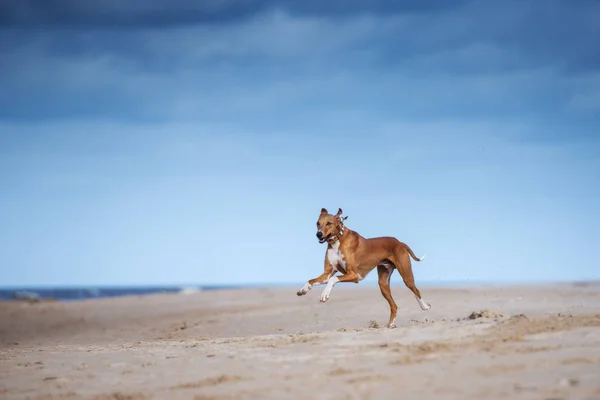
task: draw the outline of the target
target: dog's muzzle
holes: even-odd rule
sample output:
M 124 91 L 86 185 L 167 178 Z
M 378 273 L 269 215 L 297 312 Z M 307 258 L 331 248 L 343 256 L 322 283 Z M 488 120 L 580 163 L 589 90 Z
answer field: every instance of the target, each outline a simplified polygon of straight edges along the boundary
M 319 243 L 323 243 L 329 239 L 331 235 L 323 236 L 323 233 L 320 231 L 319 230 L 316 234 L 317 237 L 319 241 Z

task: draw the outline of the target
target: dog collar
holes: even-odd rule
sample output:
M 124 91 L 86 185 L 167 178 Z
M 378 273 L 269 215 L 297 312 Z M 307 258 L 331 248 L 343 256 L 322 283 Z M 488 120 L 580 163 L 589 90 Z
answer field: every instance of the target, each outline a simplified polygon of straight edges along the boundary
M 343 225 L 339 233 L 333 238 L 329 240 L 330 245 L 331 244 L 335 243 L 340 240 L 340 239 L 343 235 L 345 230 L 345 228 Z

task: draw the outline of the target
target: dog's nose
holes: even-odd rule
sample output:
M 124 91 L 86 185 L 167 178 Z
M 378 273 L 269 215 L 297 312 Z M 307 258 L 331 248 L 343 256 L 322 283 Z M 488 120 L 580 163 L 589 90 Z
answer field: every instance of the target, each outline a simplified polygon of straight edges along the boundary
M 320 239 L 323 237 L 323 233 L 320 231 L 319 230 L 316 234 L 317 238 Z

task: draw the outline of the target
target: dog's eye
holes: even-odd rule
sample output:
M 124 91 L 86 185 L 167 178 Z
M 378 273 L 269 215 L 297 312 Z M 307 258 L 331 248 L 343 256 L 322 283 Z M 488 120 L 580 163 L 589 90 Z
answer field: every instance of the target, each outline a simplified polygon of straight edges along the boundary
M 330 222 L 327 222 L 326 225 L 329 226 L 333 223 Z

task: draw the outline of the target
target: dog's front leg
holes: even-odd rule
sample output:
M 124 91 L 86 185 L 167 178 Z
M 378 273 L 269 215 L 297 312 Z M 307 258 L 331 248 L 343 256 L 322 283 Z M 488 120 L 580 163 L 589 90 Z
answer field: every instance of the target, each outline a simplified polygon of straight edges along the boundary
M 318 285 L 327 283 L 330 278 L 335 272 L 331 264 L 327 263 L 325 266 L 325 270 L 323 274 L 316 278 L 309 280 L 297 293 L 298 297 L 304 295 L 310 291 L 314 285 Z
M 359 278 L 357 273 L 353 271 L 349 271 L 349 272 L 343 275 L 339 276 L 332 276 L 327 282 L 327 286 L 323 291 L 321 295 L 320 301 L 324 303 L 329 300 L 333 287 L 339 282 L 352 282 L 357 283 L 359 282 Z

